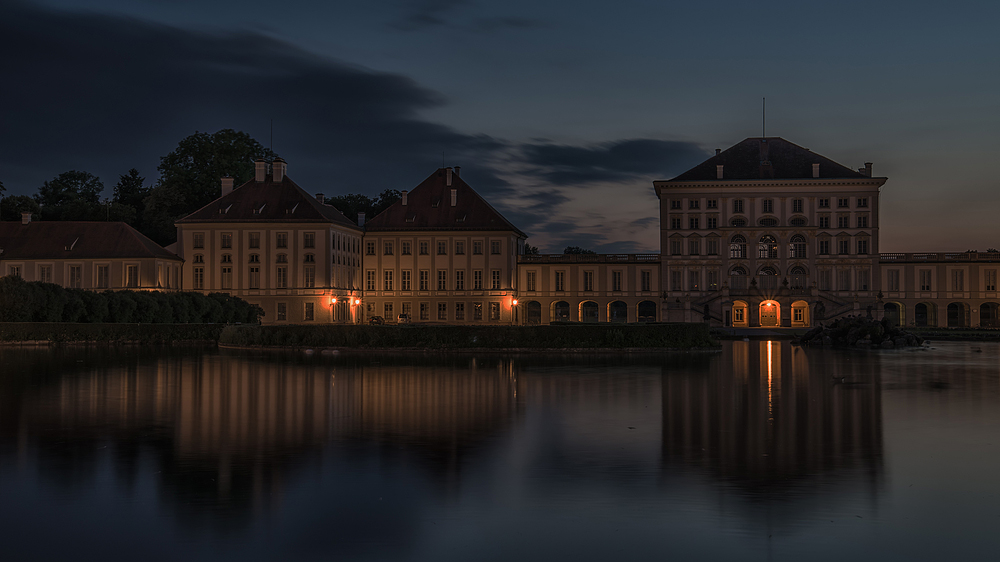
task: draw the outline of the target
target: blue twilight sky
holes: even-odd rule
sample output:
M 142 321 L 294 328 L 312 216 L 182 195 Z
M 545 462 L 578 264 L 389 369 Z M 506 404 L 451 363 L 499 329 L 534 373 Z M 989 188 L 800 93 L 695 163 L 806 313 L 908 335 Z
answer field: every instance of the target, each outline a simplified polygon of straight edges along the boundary
M 872 160 L 876 174 L 890 177 L 882 196 L 882 251 L 945 251 L 999 247 L 1000 181 L 992 168 L 1000 150 L 1000 3 L 983 1 L 924 2 L 759 2 L 577 1 L 389 0 L 368 2 L 137 0 L 51 0 L 25 3 L 1 0 L 0 47 L 5 61 L 0 96 L 0 179 L 11 193 L 33 193 L 43 181 L 72 168 L 101 175 L 109 192 L 120 174 L 135 166 L 152 184 L 159 158 L 193 131 L 244 130 L 267 145 L 270 120 L 274 121 L 274 149 L 289 162 L 289 175 L 308 191 L 331 194 L 412 188 L 441 164 L 463 166 L 463 176 L 546 252 L 577 244 L 600 251 L 657 251 L 657 204 L 650 181 L 672 177 L 706 158 L 712 151 L 761 134 L 761 97 L 767 97 L 767 135 L 780 136 L 854 168 Z

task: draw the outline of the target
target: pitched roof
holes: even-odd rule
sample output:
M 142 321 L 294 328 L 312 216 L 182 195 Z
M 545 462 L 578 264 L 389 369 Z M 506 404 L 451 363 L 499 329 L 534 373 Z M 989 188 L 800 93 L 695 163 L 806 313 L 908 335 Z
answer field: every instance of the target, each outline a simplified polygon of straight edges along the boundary
M 819 163 L 819 178 L 863 178 L 867 176 L 811 151 L 779 137 L 766 137 L 762 138 L 748 138 L 668 181 L 672 182 L 693 181 L 717 181 L 717 165 L 723 165 L 723 180 L 809 179 L 813 179 L 813 163 Z
M 180 257 L 168 251 L 125 223 L 119 222 L 77 221 L 34 221 L 25 225 L 20 222 L 0 221 L 0 259 L 22 259 L 26 260 L 43 259 L 102 259 L 123 258 L 127 259 L 154 258 L 183 261 Z
M 355 223 L 344 216 L 342 212 L 330 205 L 321 203 L 314 197 L 309 195 L 286 175 L 281 182 L 274 182 L 272 174 L 267 174 L 264 182 L 249 181 L 237 187 L 231 192 L 215 200 L 196 211 L 175 222 L 180 223 L 217 222 L 313 222 L 332 223 L 353 228 L 359 229 Z
M 407 205 L 399 200 L 367 222 L 364 227 L 369 231 L 394 230 L 457 230 L 512 231 L 521 236 L 527 236 L 506 219 L 470 186 L 449 168 L 440 168 L 407 193 Z M 451 206 L 451 192 L 454 188 L 456 195 L 456 204 Z M 449 173 L 451 177 L 451 186 L 447 185 Z

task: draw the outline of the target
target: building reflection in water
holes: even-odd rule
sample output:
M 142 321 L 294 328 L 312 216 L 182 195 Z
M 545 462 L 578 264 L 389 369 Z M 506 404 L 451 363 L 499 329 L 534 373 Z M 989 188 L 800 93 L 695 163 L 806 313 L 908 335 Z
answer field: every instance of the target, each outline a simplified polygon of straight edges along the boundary
M 722 485 L 738 488 L 741 496 L 753 501 L 815 497 L 852 488 L 874 501 L 881 478 L 883 449 L 879 355 L 866 355 L 863 361 L 851 361 L 852 355 L 831 350 L 808 350 L 780 341 L 737 341 L 725 347 L 722 356 L 706 371 L 664 371 L 662 387 L 662 449 L 665 471 L 673 467 L 693 468 L 719 479 Z

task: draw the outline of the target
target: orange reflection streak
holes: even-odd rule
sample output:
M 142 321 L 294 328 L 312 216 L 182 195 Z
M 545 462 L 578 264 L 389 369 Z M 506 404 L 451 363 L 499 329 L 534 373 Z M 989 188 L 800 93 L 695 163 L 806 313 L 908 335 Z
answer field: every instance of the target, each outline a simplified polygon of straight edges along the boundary
M 769 423 L 773 423 L 772 394 L 772 343 L 769 339 L 767 342 L 767 371 L 768 393 L 768 405 Z

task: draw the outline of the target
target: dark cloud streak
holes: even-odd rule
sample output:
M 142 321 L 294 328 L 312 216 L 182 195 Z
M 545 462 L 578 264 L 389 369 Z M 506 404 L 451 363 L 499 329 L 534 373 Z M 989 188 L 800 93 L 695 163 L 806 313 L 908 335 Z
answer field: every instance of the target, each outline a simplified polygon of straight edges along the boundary
M 694 143 L 648 139 L 631 139 L 605 143 L 589 147 L 549 144 L 526 144 L 521 148 L 525 161 L 534 167 L 533 171 L 555 185 L 588 184 L 586 183 L 625 181 L 644 176 L 668 178 L 705 159 L 709 153 Z

